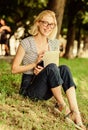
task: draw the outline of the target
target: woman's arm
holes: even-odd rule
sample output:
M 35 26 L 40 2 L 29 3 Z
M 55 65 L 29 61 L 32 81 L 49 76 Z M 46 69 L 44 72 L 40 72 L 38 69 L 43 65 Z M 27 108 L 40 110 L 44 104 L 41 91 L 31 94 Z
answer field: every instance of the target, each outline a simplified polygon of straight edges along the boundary
M 6 30 L 9 32 L 11 32 L 11 28 L 8 26 L 5 25 L 0 28 L 1 31 Z
M 34 68 L 35 66 L 36 68 L 36 62 L 31 64 L 25 65 L 21 65 L 23 58 L 25 54 L 25 51 L 21 45 L 19 45 L 16 55 L 13 62 L 12 67 L 11 69 L 13 74 L 15 74 L 27 71 Z

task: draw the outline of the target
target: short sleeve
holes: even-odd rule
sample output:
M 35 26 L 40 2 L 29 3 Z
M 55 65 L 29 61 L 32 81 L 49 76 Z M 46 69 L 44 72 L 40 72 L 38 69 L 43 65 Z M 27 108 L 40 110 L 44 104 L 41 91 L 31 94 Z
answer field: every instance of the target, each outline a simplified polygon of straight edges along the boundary
M 28 38 L 26 38 L 22 40 L 21 41 L 20 45 L 23 47 L 26 52 L 29 50 L 30 50 L 30 42 Z

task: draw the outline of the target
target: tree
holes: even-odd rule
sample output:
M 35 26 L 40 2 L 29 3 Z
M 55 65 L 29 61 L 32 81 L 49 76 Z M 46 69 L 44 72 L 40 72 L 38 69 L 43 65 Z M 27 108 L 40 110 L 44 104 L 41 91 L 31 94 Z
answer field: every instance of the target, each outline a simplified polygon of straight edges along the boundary
M 47 6 L 48 9 L 52 10 L 56 13 L 57 23 L 58 26 L 57 39 L 59 35 L 60 34 L 62 22 L 63 18 L 64 10 L 66 2 L 66 0 L 49 0 Z
M 68 28 L 67 35 L 67 41 L 66 52 L 64 56 L 64 57 L 69 58 L 74 58 L 73 51 L 74 40 L 76 39 L 78 42 L 78 47 L 79 49 L 81 38 L 81 30 L 83 23 L 84 18 L 83 15 L 84 15 L 86 10 L 87 10 L 86 5 L 87 7 L 87 0 L 68 0 L 67 5 L 67 7 L 66 5 L 68 11 L 67 15 L 68 21 L 68 26 L 67 30 Z M 78 29 L 78 33 L 77 31 Z
M 28 29 L 33 20 L 35 15 L 36 15 L 42 10 L 46 7 L 47 3 L 47 0 L 43 1 L 44 0 L 35 0 L 37 1 L 33 0 L 3 0 L 5 1 L 1 0 L 0 1 L 0 17 L 5 19 L 5 20 L 11 27 L 13 32 L 21 25 Z M 29 23 L 29 25 L 27 24 L 25 23 Z

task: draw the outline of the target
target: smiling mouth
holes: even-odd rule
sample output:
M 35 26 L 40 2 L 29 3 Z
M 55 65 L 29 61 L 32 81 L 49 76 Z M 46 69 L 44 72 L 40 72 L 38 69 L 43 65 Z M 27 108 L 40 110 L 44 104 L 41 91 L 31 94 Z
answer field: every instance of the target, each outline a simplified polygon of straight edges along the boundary
M 45 32 L 50 32 L 52 30 L 50 29 L 44 29 Z

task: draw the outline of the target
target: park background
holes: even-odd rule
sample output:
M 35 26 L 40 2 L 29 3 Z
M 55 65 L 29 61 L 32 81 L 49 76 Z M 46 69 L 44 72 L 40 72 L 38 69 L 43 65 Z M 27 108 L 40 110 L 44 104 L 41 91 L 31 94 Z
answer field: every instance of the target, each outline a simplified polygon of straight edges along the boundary
M 57 19 L 58 27 L 58 32 L 56 38 L 59 38 L 60 34 L 66 41 L 66 49 L 64 55 L 60 57 L 60 64 L 65 64 L 69 66 L 72 72 L 75 81 L 77 85 L 77 97 L 80 111 L 81 111 L 83 119 L 84 124 L 88 127 L 88 68 L 87 70 L 88 64 L 88 10 L 88 1 L 86 0 L 31 0 L 24 0 L 26 1 L 20 0 L 0 0 L 0 18 L 6 19 L 5 20 L 7 24 L 7 25 L 11 27 L 11 36 L 10 38 L 16 37 L 15 41 L 10 43 L 19 45 L 18 44 L 22 38 L 29 36 L 30 25 L 31 26 L 33 22 L 33 21 L 37 14 L 43 10 L 48 9 L 55 11 Z M 57 114 L 53 112 L 53 109 L 55 102 L 53 98 L 48 101 L 44 101 L 42 102 L 40 101 L 35 103 L 29 99 L 25 99 L 19 95 L 19 89 L 20 85 L 21 75 L 15 75 L 11 74 L 11 66 L 15 53 L 14 51 L 14 54 L 10 54 L 9 56 L 0 56 L 0 125 L 0 129 L 3 130 L 58 130 L 75 130 L 74 126 L 66 124 L 66 123 L 63 118 L 63 116 L 57 115 Z M 16 52 L 16 46 L 14 46 Z

